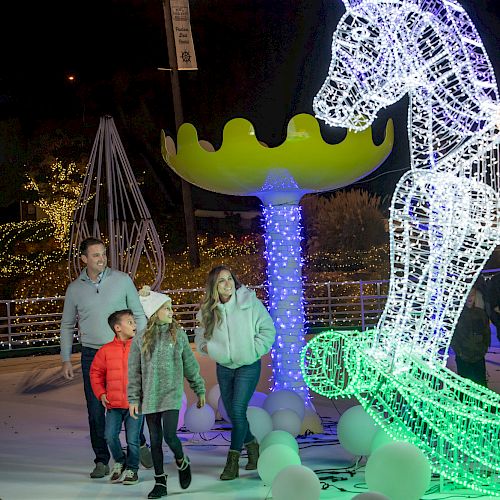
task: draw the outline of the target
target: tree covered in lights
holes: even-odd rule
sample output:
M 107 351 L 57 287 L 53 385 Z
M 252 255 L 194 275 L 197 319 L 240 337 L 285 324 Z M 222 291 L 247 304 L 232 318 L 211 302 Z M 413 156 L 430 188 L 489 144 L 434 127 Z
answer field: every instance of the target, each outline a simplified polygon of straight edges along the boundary
M 500 396 L 458 376 L 445 367 L 452 333 L 469 291 L 496 245 L 500 244 L 499 217 L 500 166 L 499 97 L 494 72 L 481 40 L 469 16 L 456 0 L 343 0 L 347 11 L 340 20 L 333 37 L 331 62 L 328 75 L 313 104 L 317 116 L 331 125 L 362 131 L 371 124 L 381 109 L 409 94 L 408 128 L 412 168 L 400 178 L 393 197 L 390 224 L 391 250 L 391 281 L 387 304 L 376 329 L 363 335 L 332 332 L 314 340 L 303 354 L 304 372 L 310 387 L 332 397 L 354 394 L 373 417 L 393 438 L 409 440 L 426 452 L 434 471 L 453 481 L 481 492 L 500 496 L 498 473 L 500 469 Z
M 54 228 L 54 237 L 62 249 L 67 249 L 69 242 L 69 232 L 74 211 L 77 205 L 78 199 L 82 186 L 84 169 L 74 162 L 64 163 L 60 160 L 56 160 L 47 167 L 36 172 L 27 173 L 28 180 L 24 186 L 25 191 L 32 196 L 34 203 L 44 212 Z

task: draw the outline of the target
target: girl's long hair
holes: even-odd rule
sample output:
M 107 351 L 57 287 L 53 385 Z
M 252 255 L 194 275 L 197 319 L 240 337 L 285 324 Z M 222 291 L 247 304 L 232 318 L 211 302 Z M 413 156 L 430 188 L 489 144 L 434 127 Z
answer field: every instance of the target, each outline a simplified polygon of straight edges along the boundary
M 155 312 L 148 320 L 145 332 L 143 337 L 142 350 L 146 357 L 150 358 L 156 346 L 158 340 L 161 334 L 158 321 L 157 312 Z M 175 319 L 172 319 L 172 323 L 169 325 L 168 332 L 172 337 L 174 344 L 176 343 L 177 337 L 177 330 L 181 327 Z
M 222 265 L 212 268 L 207 277 L 204 297 L 203 297 L 200 308 L 201 312 L 201 325 L 204 329 L 204 336 L 206 340 L 210 340 L 213 335 L 213 331 L 217 323 L 219 323 L 221 319 L 220 311 L 218 310 L 217 305 L 220 301 L 219 295 L 217 290 L 218 286 L 217 279 L 221 271 L 229 271 L 234 281 L 236 291 L 241 285 L 241 284 L 230 268 Z

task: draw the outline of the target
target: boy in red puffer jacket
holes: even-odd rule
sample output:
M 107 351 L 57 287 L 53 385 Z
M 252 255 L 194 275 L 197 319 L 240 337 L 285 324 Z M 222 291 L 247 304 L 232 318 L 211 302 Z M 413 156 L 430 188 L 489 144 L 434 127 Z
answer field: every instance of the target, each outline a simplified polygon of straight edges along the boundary
M 131 343 L 136 331 L 136 325 L 132 310 L 126 309 L 112 313 L 108 319 L 109 326 L 115 333 L 115 340 L 102 346 L 96 354 L 90 369 L 90 378 L 93 392 L 106 408 L 105 438 L 115 462 L 111 474 L 110 481 L 114 483 L 122 481 L 126 485 L 136 484 L 138 480 L 138 472 L 140 453 L 140 432 L 142 424 L 142 414 L 137 418 L 132 418 L 129 413 L 129 404 L 127 398 L 128 372 L 128 359 Z M 123 421 L 125 425 L 127 446 L 127 455 L 124 454 L 119 437 Z

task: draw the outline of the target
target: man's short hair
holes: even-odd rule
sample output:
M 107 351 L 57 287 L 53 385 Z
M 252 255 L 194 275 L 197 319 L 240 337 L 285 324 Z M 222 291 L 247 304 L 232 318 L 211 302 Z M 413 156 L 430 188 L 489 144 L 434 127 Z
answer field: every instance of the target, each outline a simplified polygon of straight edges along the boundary
M 132 310 L 128 309 L 124 309 L 122 310 L 116 311 L 109 316 L 108 319 L 108 323 L 111 329 L 116 333 L 114 329 L 114 327 L 118 324 L 119 324 L 123 317 L 128 315 L 133 316 L 133 314 Z
M 101 245 L 105 246 L 104 242 L 102 240 L 92 237 L 88 237 L 81 242 L 80 245 L 79 249 L 80 255 L 87 255 L 87 251 L 90 246 L 95 245 Z

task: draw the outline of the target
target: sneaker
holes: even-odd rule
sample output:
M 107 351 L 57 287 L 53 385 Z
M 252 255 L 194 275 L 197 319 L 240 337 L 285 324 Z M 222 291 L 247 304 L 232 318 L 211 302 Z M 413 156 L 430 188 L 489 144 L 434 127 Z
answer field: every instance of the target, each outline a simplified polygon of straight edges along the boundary
M 113 483 L 117 483 L 121 481 L 121 477 L 123 473 L 124 469 L 124 464 L 119 462 L 116 462 L 113 467 L 111 471 L 111 475 L 110 480 Z
M 91 479 L 92 478 L 102 478 L 109 474 L 110 470 L 108 465 L 101 462 L 97 462 L 94 468 L 90 474 Z
M 153 462 L 151 452 L 149 448 L 146 444 L 145 444 L 140 447 L 140 461 L 143 467 L 147 469 L 149 469 L 153 467 Z
M 130 469 L 126 469 L 124 475 L 123 480 L 123 484 L 126 485 L 132 485 L 138 483 L 138 476 L 137 471 L 132 470 Z

